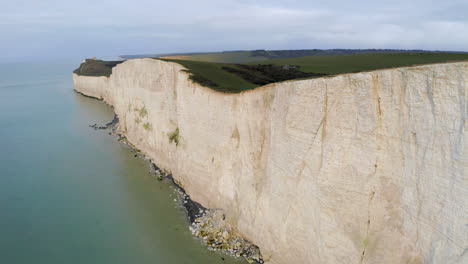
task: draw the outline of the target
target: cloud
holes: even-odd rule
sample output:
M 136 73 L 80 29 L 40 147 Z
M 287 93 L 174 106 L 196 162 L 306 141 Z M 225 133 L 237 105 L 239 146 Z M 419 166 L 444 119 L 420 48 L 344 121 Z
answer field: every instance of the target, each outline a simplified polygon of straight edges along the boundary
M 64 56 L 72 54 L 77 56 L 98 55 L 118 55 L 122 53 L 148 53 L 202 51 L 239 49 L 338 48 L 393 48 L 455 50 L 468 50 L 468 19 L 465 12 L 468 8 L 468 3 L 463 0 L 442 1 L 424 0 L 384 0 L 380 1 L 358 0 L 353 1 L 337 0 L 318 0 L 314 1 L 298 0 L 281 1 L 273 0 L 268 1 L 228 0 L 221 1 L 207 0 L 192 1 L 184 0 L 170 2 L 166 1 L 142 0 L 138 1 L 110 0 L 92 1 L 19 0 L 5 3 L 0 11 L 0 33 L 4 39 L 0 44 L 0 49 L 9 51 L 9 56 Z

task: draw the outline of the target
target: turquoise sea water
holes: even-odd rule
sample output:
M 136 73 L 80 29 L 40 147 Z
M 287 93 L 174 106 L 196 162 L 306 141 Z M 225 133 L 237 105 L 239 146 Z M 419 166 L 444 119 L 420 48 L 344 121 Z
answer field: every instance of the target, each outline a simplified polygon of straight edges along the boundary
M 64 264 L 147 264 L 247 263 L 241 259 L 236 259 L 210 251 L 190 234 L 184 211 L 176 200 L 176 195 L 170 183 L 157 181 L 151 174 L 148 162 L 134 156 L 134 152 L 105 131 L 90 129 L 89 124 L 105 124 L 113 118 L 112 109 L 101 102 L 73 92 L 71 72 L 80 62 L 43 64 L 35 63 L 0 64 L 0 263 L 11 264 Z

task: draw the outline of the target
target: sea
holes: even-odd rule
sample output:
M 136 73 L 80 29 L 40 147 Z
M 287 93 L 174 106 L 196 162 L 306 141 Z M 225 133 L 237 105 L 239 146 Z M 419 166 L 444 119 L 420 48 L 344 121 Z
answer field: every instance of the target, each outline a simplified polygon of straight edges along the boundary
M 243 259 L 235 258 L 210 250 L 191 234 L 187 217 L 175 188 L 170 181 L 158 181 L 153 173 L 149 162 L 135 155 L 135 151 L 119 141 L 117 137 L 109 134 L 109 130 L 94 130 L 90 125 L 107 123 L 113 119 L 113 109 L 101 101 L 83 96 L 73 91 L 72 71 L 79 66 L 80 61 L 59 62 L 28 62 L 0 64 L 0 263 L 11 264 L 182 264 L 248 263 Z

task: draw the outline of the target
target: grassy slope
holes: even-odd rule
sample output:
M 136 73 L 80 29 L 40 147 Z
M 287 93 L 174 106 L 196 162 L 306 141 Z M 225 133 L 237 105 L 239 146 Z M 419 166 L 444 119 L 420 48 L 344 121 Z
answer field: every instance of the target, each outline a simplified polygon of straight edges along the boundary
M 252 64 L 268 64 L 285 65 L 285 64 L 301 66 L 300 68 L 302 71 L 328 74 L 334 74 L 349 73 L 365 71 L 388 68 L 408 66 L 413 65 L 434 63 L 463 60 L 468 60 L 468 53 L 379 53 L 369 54 L 342 55 L 322 56 L 311 56 L 295 58 L 279 59 L 269 60 L 261 62 L 249 63 Z
M 250 83 L 241 78 L 240 78 L 235 75 L 221 69 L 224 66 L 233 66 L 230 64 L 218 63 L 214 63 L 198 61 L 179 60 L 161 59 L 167 61 L 178 63 L 187 68 L 192 75 L 198 76 L 211 81 L 217 84 L 217 86 L 212 86 L 205 84 L 204 85 L 218 91 L 231 93 L 235 93 L 255 88 L 259 85 L 257 85 Z

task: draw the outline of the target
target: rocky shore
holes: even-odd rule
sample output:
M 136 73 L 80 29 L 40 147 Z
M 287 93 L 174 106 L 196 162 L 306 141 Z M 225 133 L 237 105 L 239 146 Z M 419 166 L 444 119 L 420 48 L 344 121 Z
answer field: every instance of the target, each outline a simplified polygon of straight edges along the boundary
M 224 251 L 231 255 L 238 257 L 243 257 L 250 263 L 264 263 L 262 256 L 258 247 L 254 245 L 250 242 L 235 234 L 235 233 L 229 224 L 225 220 L 225 214 L 220 210 L 205 210 L 202 216 L 195 219 L 190 228 L 190 229 L 195 236 L 200 238 L 207 244 L 210 249 Z
M 212 250 L 219 251 L 235 257 L 243 257 L 250 263 L 255 263 L 264 264 L 262 256 L 258 247 L 235 233 L 232 228 L 225 220 L 225 216 L 222 210 L 212 209 L 207 209 L 200 204 L 192 200 L 186 192 L 174 179 L 171 173 L 161 169 L 149 158 L 129 142 L 126 139 L 122 134 L 118 133 L 119 118 L 115 114 L 113 120 L 104 125 L 94 124 L 89 126 L 95 130 L 112 130 L 108 134 L 117 136 L 119 141 L 129 146 L 136 152 L 135 157 L 139 157 L 149 161 L 151 164 L 151 171 L 159 181 L 168 180 L 173 184 L 180 199 L 178 199 L 185 210 L 190 225 L 189 228 L 193 235 L 198 238 Z
M 153 174 L 160 180 L 166 179 L 171 181 L 175 186 L 181 202 L 187 214 L 187 217 L 191 225 L 189 227 L 193 235 L 199 238 L 212 250 L 219 250 L 230 255 L 237 257 L 243 257 L 250 263 L 258 263 L 263 264 L 264 262 L 261 254 L 259 248 L 250 242 L 244 239 L 235 233 L 232 228 L 225 220 L 225 216 L 222 210 L 210 209 L 205 208 L 197 202 L 193 201 L 185 191 L 174 179 L 171 174 L 162 170 L 152 163 Z

